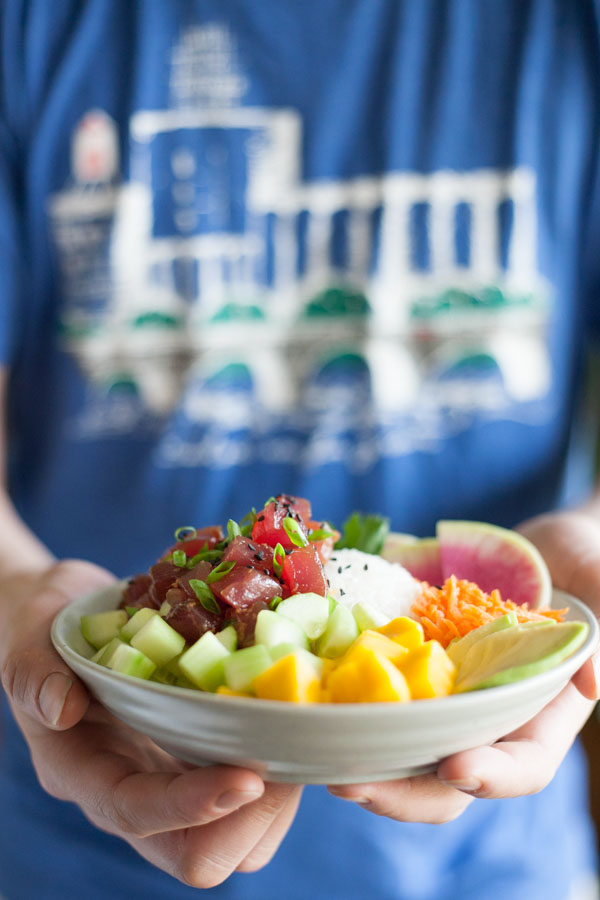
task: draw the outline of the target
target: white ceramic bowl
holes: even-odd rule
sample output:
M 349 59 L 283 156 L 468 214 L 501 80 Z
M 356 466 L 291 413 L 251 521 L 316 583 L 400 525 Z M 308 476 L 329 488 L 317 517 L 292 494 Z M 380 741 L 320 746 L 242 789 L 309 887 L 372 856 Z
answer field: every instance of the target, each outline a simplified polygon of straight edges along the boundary
M 552 604 L 558 608 L 571 607 L 567 618 L 589 623 L 589 637 L 573 656 L 549 671 L 513 684 L 443 698 L 399 703 L 297 705 L 285 702 L 223 696 L 145 681 L 117 673 L 89 661 L 81 652 L 90 652 L 79 630 L 81 615 L 118 607 L 122 584 L 74 601 L 60 612 L 52 627 L 52 640 L 59 654 L 86 684 L 94 696 L 118 718 L 147 735 L 174 756 L 196 764 L 225 763 L 249 767 L 267 780 L 319 784 L 359 783 L 404 777 L 434 770 L 439 760 L 453 753 L 495 741 L 528 721 L 556 696 L 592 652 L 598 641 L 598 625 L 590 610 L 578 600 L 555 590 Z

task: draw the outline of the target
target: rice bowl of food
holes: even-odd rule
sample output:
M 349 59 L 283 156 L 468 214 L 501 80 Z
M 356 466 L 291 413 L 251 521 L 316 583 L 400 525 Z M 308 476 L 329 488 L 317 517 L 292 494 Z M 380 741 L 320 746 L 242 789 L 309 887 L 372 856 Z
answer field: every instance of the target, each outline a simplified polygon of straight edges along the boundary
M 177 757 L 196 764 L 227 763 L 249 767 L 267 779 L 303 783 L 348 783 L 396 778 L 428 771 L 449 754 L 496 740 L 528 721 L 565 686 L 595 647 L 599 633 L 595 619 L 584 603 L 552 589 L 542 558 L 520 535 L 480 523 L 440 523 L 437 538 L 423 541 L 404 535 L 389 535 L 379 517 L 350 517 L 341 534 L 327 522 L 313 521 L 309 502 L 279 495 L 241 524 L 229 521 L 226 528 L 178 529 L 175 542 L 148 572 L 71 603 L 56 618 L 51 635 L 59 653 L 106 708 Z M 527 590 L 511 601 L 510 570 Z M 510 558 L 510 568 L 499 564 L 502 553 Z M 483 584 L 468 580 L 473 571 Z

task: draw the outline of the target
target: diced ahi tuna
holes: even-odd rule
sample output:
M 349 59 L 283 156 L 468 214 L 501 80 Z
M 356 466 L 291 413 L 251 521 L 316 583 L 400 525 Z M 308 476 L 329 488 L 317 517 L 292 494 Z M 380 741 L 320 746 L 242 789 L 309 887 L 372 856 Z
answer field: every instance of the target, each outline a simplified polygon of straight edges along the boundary
M 274 576 L 273 562 L 273 548 L 268 545 L 255 542 L 250 538 L 242 536 L 236 536 L 226 549 L 223 555 L 223 562 L 230 561 L 234 561 L 237 566 L 249 566 L 272 576 Z
M 284 558 L 282 569 L 282 578 L 290 593 L 291 594 L 311 592 L 325 596 L 327 592 L 327 583 L 322 564 L 318 554 L 314 547 L 310 544 L 304 547 L 296 549 Z
M 185 592 L 188 598 L 194 599 L 197 596 L 190 584 L 190 580 L 196 580 L 205 581 L 212 568 L 210 561 L 200 561 L 193 569 L 185 571 L 176 581 L 175 586 Z
M 261 599 L 250 606 L 237 609 L 233 618 L 225 620 L 225 625 L 231 624 L 235 627 L 239 650 L 254 644 L 254 636 L 257 616 L 263 610 L 268 608 L 268 604 Z
M 129 607 L 133 607 L 137 609 L 145 607 L 155 608 L 154 603 L 149 596 L 149 589 L 152 583 L 151 575 L 145 574 L 139 574 L 130 579 L 123 591 L 121 604 L 121 608 Z
M 258 515 L 252 529 L 252 539 L 257 542 L 266 544 L 273 548 L 279 543 L 286 549 L 292 549 L 295 545 L 288 535 L 283 525 L 284 518 L 290 517 L 296 521 L 302 534 L 306 536 L 307 530 L 302 517 L 292 502 L 293 498 L 289 498 L 282 495 L 282 499 L 277 498 L 266 505 Z
M 224 539 L 224 535 L 220 525 L 215 525 L 196 530 L 195 535 L 192 531 L 189 537 L 177 542 L 167 551 L 165 555 L 170 555 L 177 550 L 183 550 L 189 559 L 202 551 L 208 549 L 213 549 L 215 545 Z
M 182 635 L 189 644 L 193 644 L 207 631 L 218 632 L 223 624 L 223 616 L 206 610 L 198 600 L 185 599 L 187 600 L 174 606 L 166 617 L 166 622 Z
M 153 601 L 155 608 L 160 608 L 166 596 L 166 593 L 180 575 L 187 569 L 176 566 L 170 560 L 163 560 L 151 567 L 150 574 L 152 581 L 149 591 L 150 596 Z
M 213 582 L 210 586 L 215 596 L 226 604 L 237 609 L 251 606 L 257 601 L 261 600 L 267 603 L 274 598 L 282 596 L 282 586 L 276 579 L 258 570 L 248 567 L 242 567 L 236 565 L 233 570 L 218 581 Z

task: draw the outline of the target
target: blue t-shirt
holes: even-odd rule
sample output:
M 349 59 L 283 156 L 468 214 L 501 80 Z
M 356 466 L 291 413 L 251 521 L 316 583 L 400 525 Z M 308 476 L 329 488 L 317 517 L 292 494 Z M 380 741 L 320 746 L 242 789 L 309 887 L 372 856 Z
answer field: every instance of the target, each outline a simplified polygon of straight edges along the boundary
M 474 518 L 509 525 L 556 504 L 561 497 L 585 340 L 597 324 L 598 263 L 590 239 L 599 223 L 596 193 L 600 98 L 599 33 L 594 2 L 561 0 L 171 0 L 10 1 L 0 11 L 0 358 L 10 369 L 10 488 L 20 514 L 57 556 L 91 558 L 122 575 L 147 569 L 180 524 L 227 521 L 281 491 L 311 497 L 316 515 L 339 523 L 353 508 L 389 514 L 394 529 L 427 535 L 438 518 Z M 210 894 L 225 900 L 506 898 L 563 899 L 595 866 L 580 761 L 576 750 L 549 787 L 536 797 L 473 803 L 458 821 L 442 827 L 408 825 L 377 818 L 318 789 L 308 789 L 294 824 L 273 862 L 257 875 L 234 876 Z M 147 865 L 123 843 L 92 828 L 77 810 L 42 794 L 15 726 L 6 713 L 0 772 L 0 856 L 0 890 L 9 900 L 191 897 L 193 892 Z

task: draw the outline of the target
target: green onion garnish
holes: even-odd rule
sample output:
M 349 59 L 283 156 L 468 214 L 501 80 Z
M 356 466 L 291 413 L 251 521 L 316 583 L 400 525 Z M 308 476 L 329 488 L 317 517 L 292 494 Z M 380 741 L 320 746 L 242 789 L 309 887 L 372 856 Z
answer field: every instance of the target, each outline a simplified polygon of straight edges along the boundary
M 235 565 L 235 561 L 231 560 L 220 562 L 206 577 L 206 583 L 209 584 L 222 579 L 231 572 Z
M 333 531 L 329 529 L 325 528 L 321 528 L 315 530 L 311 532 L 308 536 L 309 541 L 320 541 L 333 536 Z
M 182 550 L 175 550 L 172 555 L 172 560 L 174 564 L 179 567 L 183 567 L 186 566 L 187 560 L 187 554 Z
M 187 562 L 187 566 L 190 570 L 201 561 L 208 561 L 212 562 L 221 559 L 223 552 L 222 550 L 212 549 L 214 550 L 205 549 L 198 553 Z
M 283 563 L 285 559 L 285 551 L 282 545 L 279 542 L 274 549 L 273 554 L 273 568 L 276 575 L 280 578 L 282 577 L 282 571 Z
M 206 582 L 198 579 L 190 579 L 189 583 L 201 605 L 208 611 L 213 613 L 220 614 L 221 610 L 210 588 Z
M 278 596 L 276 596 L 270 601 L 268 605 L 271 610 L 276 610 L 277 606 L 282 602 L 283 598 Z
M 177 542 L 180 542 L 185 540 L 190 539 L 196 536 L 197 532 L 196 528 L 192 526 L 182 526 L 175 531 L 174 535 Z
M 292 543 L 297 547 L 303 547 L 308 544 L 308 540 L 301 528 L 299 524 L 294 518 L 288 516 L 283 519 L 283 527 Z
M 240 531 L 243 536 L 250 537 L 252 532 L 252 530 L 257 518 L 257 514 L 256 510 L 253 506 L 249 513 L 246 514 L 242 519 L 240 523 Z
M 227 526 L 227 539 L 230 543 L 236 536 L 240 536 L 242 532 L 241 531 L 240 527 L 236 521 L 229 519 Z
M 125 606 L 125 610 L 127 613 L 129 617 L 131 617 L 138 612 L 138 607 L 130 606 Z

